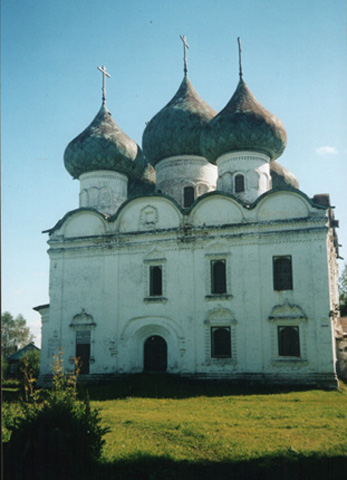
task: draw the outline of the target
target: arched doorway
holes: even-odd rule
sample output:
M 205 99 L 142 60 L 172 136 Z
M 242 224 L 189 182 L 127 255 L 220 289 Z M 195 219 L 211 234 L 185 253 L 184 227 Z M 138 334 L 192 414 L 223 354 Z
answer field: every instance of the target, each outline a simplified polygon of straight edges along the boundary
M 148 337 L 144 344 L 144 371 L 149 372 L 165 372 L 167 368 L 167 343 L 162 337 L 157 335 L 152 336 Z

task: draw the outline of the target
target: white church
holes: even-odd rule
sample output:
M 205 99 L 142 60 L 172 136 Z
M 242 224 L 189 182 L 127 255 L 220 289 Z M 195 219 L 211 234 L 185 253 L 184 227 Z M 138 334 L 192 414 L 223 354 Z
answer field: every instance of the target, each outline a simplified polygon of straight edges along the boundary
M 142 149 L 118 127 L 106 106 L 105 67 L 98 67 L 103 75 L 103 95 L 101 108 L 89 126 L 67 145 L 64 156 L 65 167 L 70 175 L 80 183 L 79 208 L 68 212 L 48 233 L 50 265 L 49 305 L 35 307 L 42 319 L 41 383 L 49 379 L 53 355 L 62 349 L 66 370 L 74 371 L 74 357 L 80 357 L 83 378 L 92 381 L 143 372 L 164 372 L 197 378 L 256 383 L 309 384 L 330 388 L 337 386 L 334 328 L 338 314 L 336 221 L 327 194 L 310 197 L 300 190 L 296 177 L 276 161 L 286 147 L 286 134 L 283 124 L 257 101 L 244 81 L 240 62 L 239 82 L 227 105 L 218 113 L 199 97 L 188 78 L 185 36 L 184 79 L 173 97 L 147 124 L 143 134 Z

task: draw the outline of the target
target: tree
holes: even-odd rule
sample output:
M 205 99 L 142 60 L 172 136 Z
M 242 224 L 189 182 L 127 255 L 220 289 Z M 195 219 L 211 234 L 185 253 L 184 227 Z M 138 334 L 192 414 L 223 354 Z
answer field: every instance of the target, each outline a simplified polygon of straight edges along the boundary
M 1 346 L 2 352 L 5 358 L 12 354 L 16 352 L 18 348 L 22 348 L 27 344 L 33 341 L 34 338 L 30 331 L 29 327 L 26 325 L 26 321 L 20 313 L 15 319 L 9 312 L 4 312 L 1 317 Z
M 342 272 L 339 278 L 339 301 L 340 313 L 341 317 L 347 316 L 347 264 L 345 264 Z

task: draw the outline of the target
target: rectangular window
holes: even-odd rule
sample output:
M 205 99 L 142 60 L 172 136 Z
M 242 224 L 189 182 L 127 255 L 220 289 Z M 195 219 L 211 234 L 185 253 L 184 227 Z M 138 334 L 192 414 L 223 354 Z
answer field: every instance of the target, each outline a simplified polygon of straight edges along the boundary
M 226 260 L 211 260 L 211 294 L 224 294 L 227 292 L 226 275 Z
M 280 291 L 285 290 L 293 290 L 292 267 L 292 256 L 274 256 L 273 259 L 273 282 L 274 290 Z
M 237 174 L 235 178 L 235 193 L 245 192 L 243 191 L 245 190 L 244 183 L 244 176 L 241 174 Z
M 194 202 L 195 196 L 194 187 L 188 186 L 184 188 L 184 207 L 187 208 L 191 206 Z
M 300 357 L 300 348 L 299 327 L 297 326 L 278 326 L 278 338 L 279 356 L 294 357 Z
M 149 291 L 150 296 L 162 296 L 162 267 L 160 266 L 150 266 L 150 293 Z
M 217 358 L 231 358 L 231 334 L 230 327 L 211 327 L 211 356 Z

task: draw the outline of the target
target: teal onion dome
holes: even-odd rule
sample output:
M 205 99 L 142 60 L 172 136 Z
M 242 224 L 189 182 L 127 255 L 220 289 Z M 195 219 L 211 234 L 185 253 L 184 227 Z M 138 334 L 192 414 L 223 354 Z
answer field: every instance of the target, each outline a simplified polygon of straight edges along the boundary
M 71 174 L 73 178 L 77 178 L 84 173 L 100 170 L 106 170 L 113 171 L 127 175 L 128 177 L 137 176 L 145 164 L 143 153 L 139 146 L 121 130 L 113 119 L 111 114 L 103 103 L 96 116 L 89 126 L 80 134 L 67 145 L 64 155 L 64 161 L 67 171 Z
M 196 92 L 187 76 L 185 76 L 178 90 L 170 102 L 152 118 L 144 130 L 142 144 L 145 155 L 149 162 L 154 166 L 161 160 L 170 157 L 180 155 L 202 155 L 200 147 L 200 136 L 203 129 L 216 114 L 216 113 Z
M 276 161 L 270 163 L 270 173 L 272 180 L 272 189 L 277 189 L 290 187 L 292 188 L 299 189 L 299 183 L 297 179 L 294 174 L 280 164 Z
M 201 149 L 204 155 L 211 163 L 215 163 L 218 157 L 228 152 L 243 151 L 255 151 L 267 154 L 271 160 L 278 158 L 284 151 L 286 144 L 286 132 L 282 123 L 259 103 L 249 89 L 241 77 L 235 92 L 229 102 L 221 112 L 215 117 L 209 123 L 202 133 L 201 138 Z

